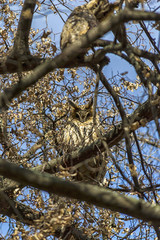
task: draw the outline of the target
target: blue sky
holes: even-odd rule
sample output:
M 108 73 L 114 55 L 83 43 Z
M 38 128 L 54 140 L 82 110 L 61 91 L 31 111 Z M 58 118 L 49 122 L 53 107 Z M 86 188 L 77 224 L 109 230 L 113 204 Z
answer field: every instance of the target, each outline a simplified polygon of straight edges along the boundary
M 46 16 L 47 18 L 48 26 L 48 30 L 51 30 L 53 34 L 52 33 L 53 38 L 53 42 L 55 41 L 57 46 L 59 47 L 60 34 L 64 23 L 63 22 L 59 17 L 57 22 L 57 14 L 52 14 L 52 12 L 47 10 L 46 12 L 47 16 L 38 15 L 34 17 L 32 27 L 36 29 L 45 29 L 47 25 L 46 24 Z M 136 75 L 135 70 L 131 66 L 119 57 L 112 55 L 114 54 L 112 54 L 107 55 L 111 58 L 111 62 L 105 67 L 104 72 L 107 78 L 111 78 L 114 74 L 119 73 L 121 73 L 127 70 L 128 72 L 128 78 L 132 81 L 136 80 Z M 109 33 L 105 35 L 105 39 L 109 40 L 114 38 L 112 37 L 114 36 L 110 33 Z M 2 232 L 5 233 L 8 229 L 9 224 L 4 224 L 3 227 Z M 141 96 L 143 89 L 139 89 L 135 94 Z M 156 32 L 154 37 L 158 40 L 159 35 Z M 63 13 L 63 18 L 66 19 L 68 15 L 64 14 Z M 80 5 L 82 4 L 82 1 L 77 1 L 77 4 Z M 69 14 L 69 11 L 65 9 L 66 13 Z M 72 7 L 70 4 L 70 7 L 74 8 L 73 4 Z M 133 95 L 133 97 L 135 93 L 134 91 Z M 60 9 L 63 11 L 64 9 Z M 73 1 L 72 4 L 74 3 Z

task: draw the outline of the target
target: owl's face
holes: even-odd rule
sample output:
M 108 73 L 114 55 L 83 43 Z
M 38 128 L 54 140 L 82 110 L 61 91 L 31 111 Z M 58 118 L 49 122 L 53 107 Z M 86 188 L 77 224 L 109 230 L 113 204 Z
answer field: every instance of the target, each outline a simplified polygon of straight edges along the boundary
M 87 111 L 82 109 L 78 109 L 78 111 L 75 111 L 74 115 L 74 119 L 75 119 L 80 122 L 83 123 L 90 119 L 92 116 L 91 112 L 89 111 L 91 110 Z
M 70 100 L 69 99 L 69 103 L 71 106 L 70 116 L 69 119 L 68 124 L 64 127 L 64 131 L 62 137 L 59 142 L 60 145 L 64 152 L 68 153 L 69 152 L 75 151 L 75 150 L 86 146 L 94 142 L 98 139 L 99 135 L 99 133 L 102 133 L 99 120 L 99 116 L 96 116 L 96 122 L 97 126 L 94 125 L 93 118 L 93 101 L 92 99 L 87 103 L 89 104 L 79 106 L 74 102 Z M 93 158 L 87 159 L 87 160 L 76 165 L 75 167 L 77 175 L 74 178 L 79 181 L 94 182 L 101 181 L 104 177 L 105 173 L 105 169 L 103 161 L 103 155 L 97 155 L 99 156 Z
M 70 104 L 72 108 L 71 111 L 70 117 L 75 120 L 81 123 L 84 123 L 92 119 L 93 119 L 93 100 L 91 99 L 88 104 L 80 106 L 70 100 L 69 101 Z
M 71 106 L 69 119 L 68 120 L 67 124 L 63 130 L 64 132 L 62 137 L 63 139 L 61 143 L 63 142 L 65 147 L 67 147 L 67 150 L 71 149 L 72 151 L 78 147 L 87 145 L 88 144 L 94 141 L 98 138 L 96 131 L 95 125 L 93 119 L 93 101 L 92 99 L 85 105 L 78 105 L 74 102 L 70 100 L 68 101 Z M 96 123 L 98 127 L 99 130 L 100 128 L 100 124 L 99 117 L 100 116 L 96 115 Z

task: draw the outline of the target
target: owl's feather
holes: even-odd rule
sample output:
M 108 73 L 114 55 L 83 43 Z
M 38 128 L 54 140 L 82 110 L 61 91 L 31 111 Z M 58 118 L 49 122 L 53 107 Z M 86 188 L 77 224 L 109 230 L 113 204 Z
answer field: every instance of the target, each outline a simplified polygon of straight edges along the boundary
M 97 26 L 97 22 L 98 23 L 96 18 L 92 13 L 92 12 L 85 7 L 81 6 L 80 6 L 76 8 L 75 9 L 71 14 L 67 20 L 62 31 L 61 35 L 61 39 L 60 46 L 61 44 L 61 49 L 63 49 L 71 44 L 77 40 L 78 40 L 79 37 L 87 33 L 89 29 L 93 28 L 93 27 Z
M 62 139 L 60 140 L 61 144 L 62 147 L 63 145 L 64 154 L 74 151 L 78 149 L 86 146 L 96 141 L 99 137 L 99 133 L 103 134 L 103 129 L 101 125 L 100 126 L 100 121 L 98 116 L 96 116 L 96 121 L 97 125 L 95 126 L 93 122 L 93 110 L 92 101 L 85 105 L 81 106 L 80 106 L 70 101 L 71 109 L 69 119 L 66 127 L 64 128 L 63 133 Z M 105 168 L 104 166 L 105 162 L 105 158 L 104 154 L 99 153 L 99 155 L 82 162 L 75 166 L 74 165 L 74 170 L 76 167 L 76 172 L 77 174 L 75 178 L 76 180 L 81 181 L 86 181 L 91 183 L 96 183 L 100 181 L 104 178 L 105 172 Z M 98 132 L 97 134 L 97 130 L 98 128 Z
M 76 7 L 68 18 L 64 26 L 61 34 L 61 38 L 60 45 L 62 50 L 66 47 L 73 43 L 77 40 L 83 35 L 87 33 L 89 29 L 96 27 L 100 21 L 107 17 L 117 8 L 118 4 L 116 3 L 110 3 L 106 0 L 93 0 L 88 3 L 81 6 Z M 83 48 L 82 53 L 86 53 L 88 49 L 84 49 Z
M 112 13 L 116 10 L 118 10 L 121 3 L 119 2 L 110 3 L 108 0 L 92 0 L 87 3 L 81 6 L 76 7 L 70 15 L 67 20 L 63 28 L 61 35 L 61 39 L 60 43 L 61 49 L 62 50 L 70 45 L 80 38 L 81 36 L 85 34 L 91 29 L 97 26 L 99 22 L 103 21 L 104 19 L 109 18 Z M 125 45 L 127 42 L 126 31 L 125 26 L 123 23 L 119 23 L 121 24 L 117 26 L 113 29 L 112 30 L 115 36 L 115 40 L 117 40 Z M 126 6 L 129 8 L 133 8 L 138 7 L 139 3 L 142 0 L 125 0 Z M 81 49 L 81 54 L 84 55 L 88 50 L 89 49 Z

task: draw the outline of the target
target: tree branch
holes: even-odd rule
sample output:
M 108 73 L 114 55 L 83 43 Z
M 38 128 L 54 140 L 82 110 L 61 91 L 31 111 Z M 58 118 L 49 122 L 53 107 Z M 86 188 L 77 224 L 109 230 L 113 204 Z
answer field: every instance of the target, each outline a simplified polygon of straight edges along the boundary
M 21 13 L 20 19 L 18 25 L 18 27 L 14 43 L 13 49 L 11 54 L 11 58 L 16 59 L 22 56 L 26 56 L 31 54 L 30 53 L 28 41 L 31 26 L 34 10 L 36 4 L 36 0 L 25 0 L 23 6 Z
M 82 201 L 85 201 L 96 206 L 112 210 L 112 211 L 116 211 L 141 219 L 148 222 L 151 222 L 159 226 L 160 224 L 160 209 L 159 205 L 154 205 L 146 202 L 142 200 L 138 200 L 134 198 L 128 197 L 103 188 L 87 184 L 70 182 L 71 181 L 66 181 L 60 178 L 54 177 L 47 174 L 43 174 L 35 172 L 18 167 L 14 164 L 8 163 L 0 160 L 0 174 L 4 176 L 13 180 L 17 181 L 22 184 L 27 185 L 41 189 L 50 193 L 54 193 L 58 195 L 75 199 Z
M 43 215 L 42 213 L 35 210 L 34 210 L 28 206 L 27 206 L 24 204 L 18 202 L 11 198 L 6 194 L 2 191 L 0 191 L 0 214 L 2 214 L 9 217 L 28 225 L 32 225 L 36 219 L 41 219 L 39 218 Z
M 40 78 L 44 76 L 51 71 L 56 70 L 54 69 L 59 68 L 66 67 L 66 64 L 68 64 L 72 62 L 78 55 L 81 48 L 87 48 L 93 42 L 102 36 L 113 28 L 119 24 L 119 22 L 126 22 L 132 20 L 160 20 L 160 14 L 153 13 L 141 11 L 132 11 L 128 9 L 121 10 L 116 16 L 112 16 L 109 20 L 106 20 L 101 23 L 95 28 L 88 31 L 86 35 L 83 36 L 77 41 L 73 44 L 67 48 L 59 55 L 55 57 L 52 61 L 48 61 L 44 63 L 37 67 L 36 68 L 33 73 L 32 73 L 28 76 L 24 78 L 18 83 L 14 85 L 10 88 L 5 89 L 3 93 L 1 94 L 0 95 L 0 109 L 4 108 L 8 108 L 7 107 L 12 99 L 16 97 L 29 87 L 36 83 Z
M 94 156 L 101 151 L 101 152 L 105 151 L 105 148 L 100 138 L 96 142 L 89 145 L 83 148 L 81 148 L 67 155 L 67 156 L 64 160 L 64 156 L 52 160 L 45 164 L 45 166 L 41 165 L 31 169 L 39 171 L 44 171 L 52 174 L 58 171 L 58 170 L 57 166 L 62 165 L 66 168 L 69 167 L 73 166 Z M 156 94 L 155 93 L 154 98 L 155 100 L 151 102 L 148 100 L 138 107 L 128 118 L 130 125 L 130 133 L 135 130 L 135 125 L 137 129 L 143 126 L 149 122 L 153 120 L 153 117 L 151 109 L 151 105 L 152 103 L 155 107 L 157 111 L 157 115 L 160 119 L 160 96 Z M 111 147 L 115 145 L 124 138 L 124 132 L 122 122 L 117 125 L 114 126 L 111 130 L 106 132 L 103 136 L 108 146 Z M 4 191 L 8 192 L 6 191 L 12 190 L 18 186 L 13 182 L 4 187 Z

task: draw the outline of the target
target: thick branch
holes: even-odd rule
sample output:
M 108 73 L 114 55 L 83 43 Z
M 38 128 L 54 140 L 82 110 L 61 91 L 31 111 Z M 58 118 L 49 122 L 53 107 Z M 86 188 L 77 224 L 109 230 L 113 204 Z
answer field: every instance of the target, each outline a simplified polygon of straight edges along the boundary
M 30 55 L 28 40 L 31 26 L 33 15 L 34 9 L 36 4 L 36 0 L 25 0 L 23 6 L 21 13 L 20 19 L 18 25 L 18 27 L 16 35 L 14 42 L 13 50 L 11 56 L 16 59 L 20 56 Z
M 68 167 L 73 166 L 94 156 L 101 151 L 101 152 L 105 151 L 104 146 L 101 140 L 99 139 L 94 143 L 90 144 L 90 145 L 83 148 L 81 148 L 73 152 L 64 159 L 64 156 L 52 160 L 47 164 L 46 162 L 45 166 L 41 165 L 34 168 L 34 170 L 43 171 L 50 173 L 54 173 L 58 171 L 57 167 L 55 166 L 63 165 L 63 167 Z M 136 126 L 138 128 L 137 129 L 142 126 L 148 122 L 152 121 L 153 119 L 151 108 L 151 104 L 149 100 L 145 102 L 136 109 L 128 118 L 131 128 L 130 127 L 130 132 L 132 132 L 132 126 Z M 116 125 L 109 132 L 108 130 L 104 136 L 104 139 L 109 147 L 111 147 L 115 145 L 124 138 L 124 132 L 123 127 L 121 122 L 120 124 Z M 157 95 L 154 96 L 155 100 L 152 103 L 155 107 L 157 111 L 157 115 L 160 119 L 160 97 Z M 4 190 L 5 191 L 13 190 L 13 189 L 18 186 L 14 182 L 12 183 L 7 185 Z
M 75 57 L 77 57 L 79 52 L 81 48 L 86 48 L 93 42 L 97 39 L 104 35 L 106 33 L 119 24 L 119 22 L 124 22 L 132 20 L 160 20 L 160 14 L 152 13 L 141 11 L 131 11 L 127 9 L 122 10 L 117 16 L 113 16 L 108 20 L 106 20 L 99 24 L 96 28 L 89 30 L 87 34 L 82 37 L 81 38 L 81 39 L 77 41 L 69 47 L 65 49 L 62 53 L 54 58 L 53 61 L 46 62 L 37 67 L 30 75 L 24 78 L 23 78 L 21 82 L 14 85 L 10 88 L 4 90 L 4 93 L 0 95 L 0 109 L 6 107 L 13 98 L 16 97 L 29 87 L 36 83 L 40 78 L 44 76 L 51 71 L 55 70 L 56 68 L 60 68 L 64 67 L 69 63 L 73 61 Z
M 102 55 L 103 52 L 104 56 L 106 53 L 115 53 L 117 51 L 122 51 L 126 49 L 127 48 L 131 49 L 134 54 L 138 56 L 149 60 L 153 62 L 156 62 L 160 60 L 160 55 L 151 52 L 145 51 L 147 50 L 140 49 L 129 44 L 126 45 L 128 46 L 123 47 L 122 43 L 118 43 L 116 44 L 112 41 L 105 40 L 99 39 L 93 43 L 94 48 L 95 47 L 103 47 L 102 49 L 98 50 Z
M 7 58 L 0 60 L 0 74 L 10 73 L 14 73 L 18 71 L 19 71 L 19 64 L 21 68 L 20 70 L 23 71 L 29 71 L 34 69 L 39 66 L 45 61 L 51 62 L 54 59 L 44 59 L 30 55 L 26 56 L 26 55 L 20 57 L 20 65 L 19 62 L 17 60 L 13 59 L 12 60 L 12 56 L 8 56 Z M 88 56 L 84 56 L 84 61 L 80 61 L 66 62 L 65 66 L 59 63 L 59 68 L 65 68 L 84 67 L 92 67 L 94 63 L 95 64 L 98 64 L 101 60 L 105 60 L 106 57 L 103 56 L 106 54 L 99 53 L 99 51 L 96 53 Z M 106 61 L 106 64 L 108 64 L 108 61 Z
M 157 205 L 149 204 L 142 200 L 138 200 L 134 198 L 128 197 L 103 188 L 87 184 L 69 182 L 57 177 L 52 177 L 47 174 L 42 174 L 28 170 L 18 167 L 14 164 L 8 163 L 0 160 L 0 174 L 25 185 L 29 185 L 51 193 L 54 193 L 64 197 L 73 198 L 78 200 L 87 202 L 103 208 L 109 209 L 113 211 L 117 211 L 148 222 L 152 222 L 155 224 L 160 225 L 160 207 Z

